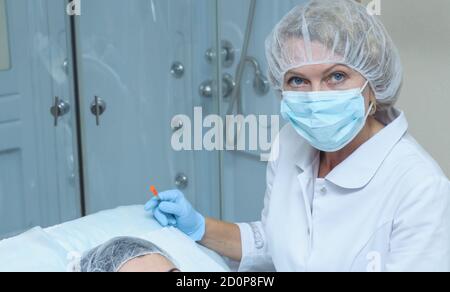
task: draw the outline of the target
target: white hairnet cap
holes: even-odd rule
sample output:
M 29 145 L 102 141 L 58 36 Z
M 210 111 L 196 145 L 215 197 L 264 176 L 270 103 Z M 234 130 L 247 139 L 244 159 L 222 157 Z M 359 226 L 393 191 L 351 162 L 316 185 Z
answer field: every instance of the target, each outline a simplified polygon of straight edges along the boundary
M 335 63 L 345 65 L 362 74 L 369 82 L 380 104 L 389 107 L 395 104 L 402 81 L 402 66 L 398 51 L 380 20 L 375 16 L 371 16 L 365 7 L 353 0 L 311 0 L 305 4 L 296 7 L 280 21 L 266 40 L 266 51 L 269 67 L 269 75 L 272 83 L 276 90 L 283 91 L 284 77 L 289 70 L 307 65 Z
M 80 272 L 117 272 L 128 262 L 139 257 L 152 254 L 159 254 L 173 262 L 168 255 L 168 254 L 152 243 L 142 239 L 127 237 L 120 237 L 111 240 L 95 248 L 88 252 L 80 259 Z

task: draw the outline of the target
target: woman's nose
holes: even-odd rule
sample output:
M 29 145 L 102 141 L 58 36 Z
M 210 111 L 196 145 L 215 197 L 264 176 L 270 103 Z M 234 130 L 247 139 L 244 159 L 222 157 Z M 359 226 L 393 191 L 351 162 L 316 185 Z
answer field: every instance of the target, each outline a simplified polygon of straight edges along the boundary
M 323 82 L 317 81 L 319 82 L 312 82 L 311 85 L 311 91 L 317 92 L 318 91 L 325 91 L 329 90 L 327 86 Z

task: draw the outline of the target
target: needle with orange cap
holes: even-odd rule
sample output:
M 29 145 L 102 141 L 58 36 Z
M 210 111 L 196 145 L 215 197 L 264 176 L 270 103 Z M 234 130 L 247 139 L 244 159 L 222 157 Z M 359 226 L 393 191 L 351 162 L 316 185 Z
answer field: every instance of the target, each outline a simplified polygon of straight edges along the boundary
M 150 190 L 156 198 L 157 196 L 158 198 L 158 194 L 159 194 L 156 188 L 154 188 L 156 187 L 152 185 L 150 188 Z

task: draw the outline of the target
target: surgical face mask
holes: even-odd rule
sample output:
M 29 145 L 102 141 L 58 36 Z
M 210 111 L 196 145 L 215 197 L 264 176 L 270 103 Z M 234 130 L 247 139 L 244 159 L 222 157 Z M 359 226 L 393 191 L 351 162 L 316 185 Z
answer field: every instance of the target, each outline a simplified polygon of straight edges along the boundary
M 286 121 L 290 122 L 297 132 L 311 144 L 315 148 L 321 151 L 328 152 L 335 152 L 341 150 L 346 146 L 361 132 L 372 109 L 373 105 L 372 102 L 366 115 L 365 108 L 365 99 L 363 93 L 368 84 L 368 80 L 363 88 L 352 89 L 343 91 L 329 91 L 311 92 L 289 91 L 283 92 L 283 99 L 281 105 L 281 114 Z

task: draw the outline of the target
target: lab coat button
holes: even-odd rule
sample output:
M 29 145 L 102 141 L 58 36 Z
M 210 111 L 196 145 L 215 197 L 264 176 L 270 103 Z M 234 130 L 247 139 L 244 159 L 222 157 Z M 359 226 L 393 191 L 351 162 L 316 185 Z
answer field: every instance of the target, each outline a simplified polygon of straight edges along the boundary
M 320 191 L 322 195 L 326 195 L 327 193 L 327 188 L 325 187 L 323 187 Z

